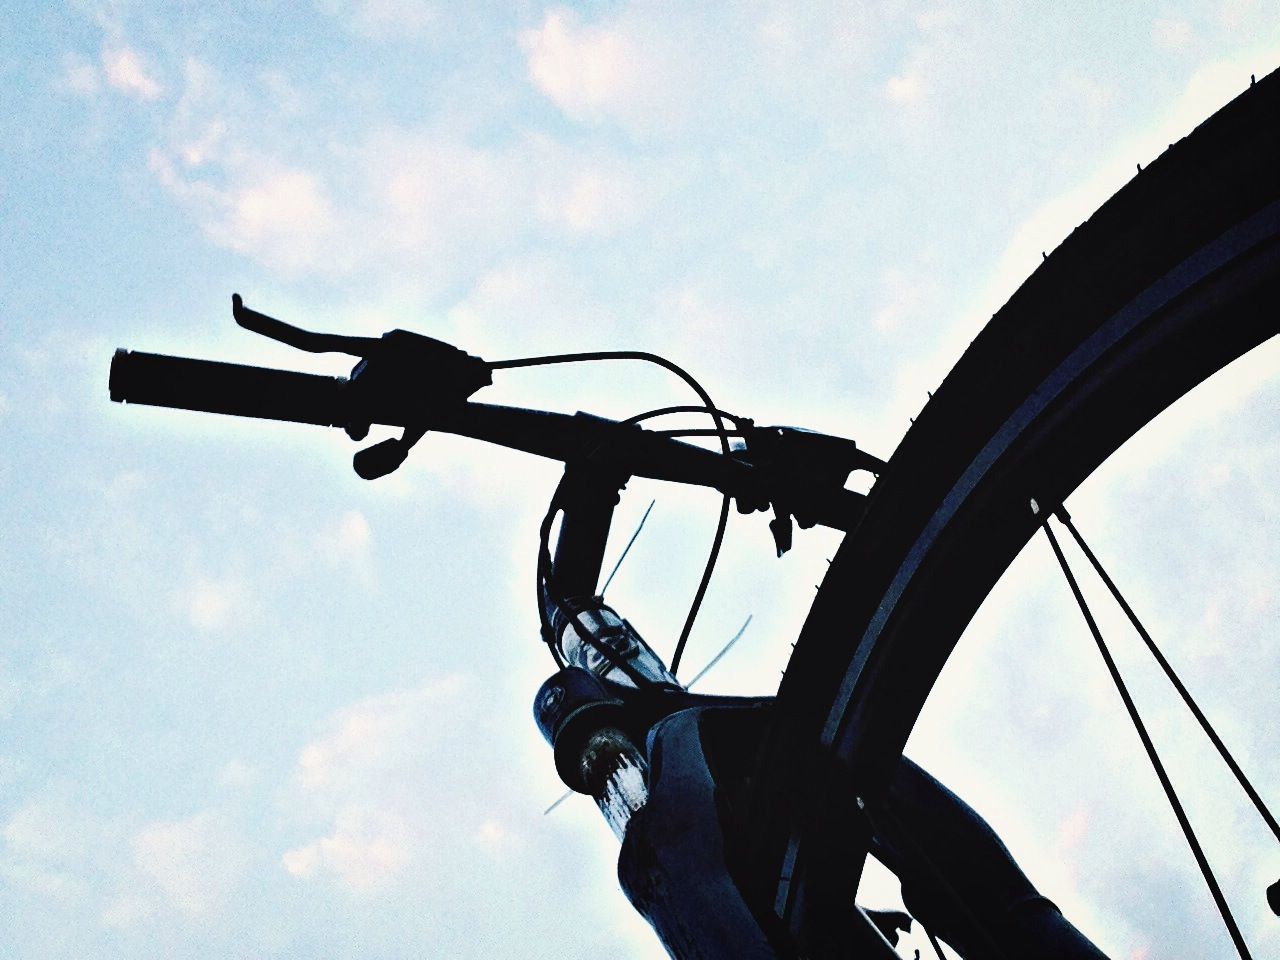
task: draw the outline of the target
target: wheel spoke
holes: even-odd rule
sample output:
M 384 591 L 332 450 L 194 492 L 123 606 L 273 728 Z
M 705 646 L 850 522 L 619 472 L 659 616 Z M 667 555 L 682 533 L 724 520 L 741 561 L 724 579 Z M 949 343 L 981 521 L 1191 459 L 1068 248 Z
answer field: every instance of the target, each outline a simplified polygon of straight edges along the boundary
M 1280 826 L 1256 790 L 1156 644 L 1118 588 L 1084 540 L 1064 507 L 1059 507 L 1055 515 L 1071 534 L 1082 551 L 1143 640 L 1145 644 L 1217 750 L 1276 838 L 1280 842 Z
M 1059 543 L 1039 505 L 1032 499 L 1031 508 L 1037 516 L 1078 605 L 1150 761 L 1195 858 L 1230 935 L 1242 960 L 1252 960 L 1251 955 L 1206 857 L 1141 717 L 1061 548 Z

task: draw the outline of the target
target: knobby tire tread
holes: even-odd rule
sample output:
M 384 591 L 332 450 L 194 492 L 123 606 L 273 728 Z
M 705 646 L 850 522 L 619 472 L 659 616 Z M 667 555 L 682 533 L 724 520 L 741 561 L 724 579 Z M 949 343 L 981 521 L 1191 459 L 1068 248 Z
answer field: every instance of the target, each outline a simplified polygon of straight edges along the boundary
M 1188 388 L 1280 329 L 1276 243 L 1233 256 L 1230 267 L 1197 279 L 1130 337 L 1142 346 L 1118 348 L 1088 371 L 1022 435 L 1010 432 L 1010 420 L 1061 366 L 1173 272 L 1187 274 L 1215 243 L 1280 207 L 1280 74 L 1279 70 L 1255 84 L 1141 171 L 1047 258 L 982 330 L 918 416 L 871 492 L 863 520 L 842 544 L 822 584 L 778 692 L 776 722 L 764 747 L 746 831 L 743 877 L 763 911 L 780 915 L 808 955 L 838 954 L 838 943 L 824 927 L 855 891 L 866 838 L 850 802 L 881 790 L 933 682 L 978 604 L 1036 528 L 1024 498 L 1019 517 L 985 499 L 984 483 L 1007 499 L 1038 494 L 1050 506 L 1062 499 L 1120 444 Z M 938 533 L 923 561 L 916 556 L 982 455 L 1005 433 L 1012 444 Z M 926 616 L 910 605 L 926 586 L 946 600 L 931 627 L 942 636 L 892 625 Z M 988 555 L 968 563 L 963 548 L 989 529 L 996 531 Z M 905 565 L 921 570 L 894 603 Z M 878 617 L 888 623 L 871 644 L 865 640 Z M 833 723 L 833 705 L 848 695 L 850 706 Z

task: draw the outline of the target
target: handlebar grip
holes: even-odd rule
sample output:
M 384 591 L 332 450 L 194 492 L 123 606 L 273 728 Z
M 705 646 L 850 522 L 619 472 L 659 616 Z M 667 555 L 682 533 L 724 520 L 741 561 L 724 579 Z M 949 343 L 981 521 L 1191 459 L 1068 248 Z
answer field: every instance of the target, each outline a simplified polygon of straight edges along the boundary
M 330 426 L 343 426 L 348 422 L 347 379 L 320 375 L 117 349 L 112 359 L 109 380 L 110 397 L 112 401 Z

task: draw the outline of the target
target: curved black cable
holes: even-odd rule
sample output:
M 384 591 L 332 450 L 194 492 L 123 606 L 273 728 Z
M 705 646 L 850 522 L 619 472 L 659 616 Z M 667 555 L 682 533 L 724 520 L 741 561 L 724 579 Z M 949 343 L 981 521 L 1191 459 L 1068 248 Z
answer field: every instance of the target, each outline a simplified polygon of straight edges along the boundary
M 704 432 L 659 431 L 664 435 L 675 437 L 683 435 L 718 436 L 722 439 L 722 451 L 728 455 L 724 438 L 744 435 L 743 425 L 751 423 L 747 419 L 710 406 L 704 407 L 685 405 L 675 405 L 647 411 L 622 421 L 626 426 L 663 416 L 687 413 L 707 413 L 713 416 L 732 421 L 739 429 L 727 432 L 717 419 L 718 429 Z M 700 589 L 672 657 L 671 674 L 676 677 L 692 623 L 714 566 L 718 557 L 727 525 L 730 497 L 726 494 L 722 499 L 721 510 L 712 546 Z
M 713 419 L 723 455 L 731 456 L 727 432 L 721 410 L 715 406 L 707 392 L 694 377 L 677 364 L 658 355 L 641 351 L 603 351 L 522 358 L 488 363 L 491 370 L 547 365 L 552 364 L 609 360 L 638 360 L 653 363 L 677 375 L 697 394 L 704 406 L 695 410 L 708 413 Z M 731 496 L 724 493 L 716 531 L 703 573 L 673 653 L 670 672 L 675 677 L 692 628 L 702 603 L 718 558 L 727 525 Z M 676 413 L 676 408 L 662 408 L 651 413 L 655 416 L 669 409 Z
M 670 668 L 671 676 L 676 677 L 693 623 L 699 610 L 720 552 L 727 527 L 731 497 L 727 493 L 723 495 L 716 529 L 701 580 L 673 653 Z
M 633 416 L 620 422 L 624 425 L 633 425 L 647 420 L 670 415 L 696 413 L 711 413 L 711 408 L 692 405 L 674 405 L 655 409 Z M 736 415 L 724 410 L 718 409 L 715 411 L 721 418 L 734 422 L 740 429 L 743 423 L 751 423 L 747 419 Z

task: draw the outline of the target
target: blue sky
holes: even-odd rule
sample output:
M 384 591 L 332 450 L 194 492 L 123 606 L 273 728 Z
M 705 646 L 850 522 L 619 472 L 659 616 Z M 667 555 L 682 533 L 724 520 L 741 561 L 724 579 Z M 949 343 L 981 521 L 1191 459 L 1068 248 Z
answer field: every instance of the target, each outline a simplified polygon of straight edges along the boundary
M 550 665 L 539 645 L 531 589 L 537 524 L 558 475 L 553 466 L 444 437 L 428 437 L 396 476 L 368 485 L 351 473 L 347 439 L 318 430 L 121 407 L 106 401 L 106 367 L 116 346 L 343 374 L 340 360 L 297 356 L 234 328 L 229 295 L 298 324 L 362 334 L 408 326 L 490 359 L 569 350 L 650 349 L 686 365 L 729 410 L 842 434 L 885 456 L 968 341 L 1041 258 L 1136 170 L 1280 60 L 1280 23 L 1262 0 L 1167 3 L 745 3 L 449 4 L 388 0 L 183 5 L 85 1 L 8 4 L 0 14 L 0 418 L 7 446 L 0 472 L 0 955 L 20 957 L 656 957 L 662 952 L 616 890 L 613 835 L 584 800 L 541 815 L 561 790 L 528 708 Z M 1043 545 L 1033 544 L 980 614 L 916 733 L 911 752 L 988 815 L 1045 890 L 1115 957 L 1225 955 L 1227 943 Z M 1118 562 L 1174 657 L 1270 798 L 1280 797 L 1274 724 L 1277 530 L 1274 347 L 1180 406 L 1080 492 L 1073 513 Z M 770 693 L 836 538 L 812 531 L 780 562 L 761 519 L 736 519 L 686 661 L 694 671 L 753 613 L 752 628 L 705 689 Z M 1280 859 L 1137 657 L 1125 651 L 1211 853 L 1259 955 L 1278 944 L 1260 897 Z M 655 496 L 658 506 L 610 598 L 663 652 L 678 632 L 716 518 L 714 497 L 635 482 L 619 512 L 620 539 Z M 687 398 L 654 370 L 612 366 L 503 373 L 483 399 L 619 416 Z M 878 881 L 867 902 L 886 903 L 893 887 Z

